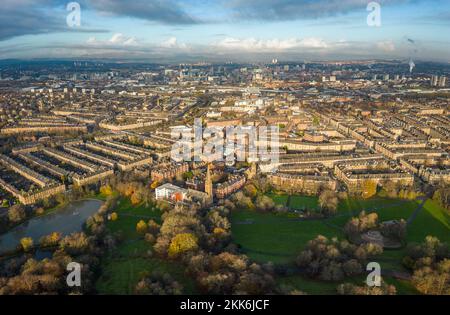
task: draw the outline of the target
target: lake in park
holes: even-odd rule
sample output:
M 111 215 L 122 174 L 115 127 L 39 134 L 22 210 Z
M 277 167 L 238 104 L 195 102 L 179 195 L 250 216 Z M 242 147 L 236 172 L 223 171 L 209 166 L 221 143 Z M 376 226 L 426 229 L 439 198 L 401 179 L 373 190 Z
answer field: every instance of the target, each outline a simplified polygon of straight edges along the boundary
M 30 237 L 33 239 L 35 244 L 37 244 L 42 236 L 46 236 L 54 232 L 60 232 L 64 236 L 72 233 L 81 231 L 84 223 L 91 215 L 95 214 L 102 204 L 102 201 L 90 199 L 90 200 L 77 201 L 61 208 L 50 214 L 43 216 L 34 218 L 6 233 L 7 234 L 0 235 L 0 253 L 2 253 L 14 250 L 20 242 L 23 237 Z

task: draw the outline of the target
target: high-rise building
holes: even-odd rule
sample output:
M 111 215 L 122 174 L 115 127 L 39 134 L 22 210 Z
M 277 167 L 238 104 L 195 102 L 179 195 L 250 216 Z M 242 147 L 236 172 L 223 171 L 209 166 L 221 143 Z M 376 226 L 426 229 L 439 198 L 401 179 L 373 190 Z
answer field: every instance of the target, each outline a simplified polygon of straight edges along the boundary
M 444 76 L 441 76 L 439 79 L 439 87 L 445 87 L 446 85 L 446 79 L 448 79 Z
M 439 79 L 437 75 L 432 75 L 430 83 L 431 87 L 432 85 L 433 87 L 438 85 L 438 81 Z

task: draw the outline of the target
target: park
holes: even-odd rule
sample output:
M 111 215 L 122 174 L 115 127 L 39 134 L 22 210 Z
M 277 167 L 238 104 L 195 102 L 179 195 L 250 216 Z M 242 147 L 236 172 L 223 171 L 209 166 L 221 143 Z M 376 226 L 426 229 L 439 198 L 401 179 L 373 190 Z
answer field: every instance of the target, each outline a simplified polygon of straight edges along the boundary
M 336 294 L 336 284 L 308 279 L 295 271 L 295 257 L 303 250 L 307 243 L 319 234 L 330 238 L 335 237 L 344 238 L 343 228 L 346 222 L 361 211 L 376 212 L 382 221 L 401 219 L 408 221 L 407 232 L 407 243 L 421 242 L 429 235 L 437 236 L 443 242 L 450 242 L 450 217 L 447 211 L 431 200 L 405 200 L 374 197 L 366 200 L 351 198 L 344 200 L 339 203 L 337 214 L 331 217 L 322 219 L 303 219 L 293 216 L 291 212 L 286 214 L 264 213 L 247 210 L 236 211 L 232 215 L 232 226 L 233 240 L 245 254 L 258 263 L 265 263 L 270 262 L 288 270 L 287 275 L 279 278 L 279 283 L 291 285 L 312 294 Z M 394 250 L 385 250 L 380 258 L 381 267 L 385 269 L 389 275 L 396 273 L 405 273 L 401 260 L 404 255 L 404 248 Z M 293 210 L 305 207 L 318 209 L 318 201 L 316 197 L 279 195 L 269 195 L 278 204 L 287 205 Z M 413 294 L 417 293 L 408 281 L 386 276 L 385 281 L 396 286 L 399 294 Z M 351 280 L 358 283 L 363 281 L 364 277 L 360 277 Z

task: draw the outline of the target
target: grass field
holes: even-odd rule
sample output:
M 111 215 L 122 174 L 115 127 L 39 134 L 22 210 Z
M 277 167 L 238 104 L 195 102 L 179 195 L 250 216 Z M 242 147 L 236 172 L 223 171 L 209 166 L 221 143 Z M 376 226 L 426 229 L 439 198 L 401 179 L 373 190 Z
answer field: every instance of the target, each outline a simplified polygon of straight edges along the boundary
M 289 207 L 293 209 L 319 209 L 318 199 L 317 197 L 305 196 L 291 196 L 290 200 Z
M 273 199 L 272 200 L 276 203 L 274 204 L 285 206 L 287 205 L 287 203 L 289 196 L 287 195 L 282 195 L 271 193 L 267 193 L 269 194 L 265 194 L 269 197 Z
M 413 213 L 416 210 L 420 203 L 416 201 L 383 199 L 384 198 L 375 198 L 377 199 L 363 200 L 355 200 L 350 199 L 340 203 L 338 209 L 338 214 L 335 216 L 327 220 L 329 223 L 343 228 L 350 218 L 358 215 L 363 209 L 367 212 L 377 212 L 380 222 L 397 219 L 402 219 L 407 220 Z
M 302 209 L 306 208 L 311 209 L 319 209 L 318 202 L 318 198 L 314 196 L 301 196 L 297 195 L 289 197 L 288 195 L 282 194 L 268 193 L 267 196 L 272 198 L 275 204 L 289 207 L 293 209 Z
M 148 222 L 151 218 L 160 224 L 161 218 L 161 213 L 153 204 L 147 207 L 144 205 L 133 206 L 128 199 L 121 199 L 115 212 L 118 214 L 118 218 L 115 222 L 110 221 L 106 224 L 109 231 L 113 233 L 121 233 L 123 240 L 112 253 L 107 256 L 102 258 L 101 275 L 96 284 L 96 288 L 99 294 L 132 294 L 139 279 L 146 273 L 150 273 L 156 271 L 168 273 L 176 280 L 182 284 L 186 294 L 195 294 L 195 288 L 193 280 L 184 275 L 184 269 L 177 264 L 155 258 L 148 257 L 148 253 L 151 247 L 136 231 L 136 224 L 141 220 Z
M 415 242 L 422 242 L 427 235 L 432 235 L 438 237 L 441 241 L 445 242 L 450 243 L 450 216 L 447 211 L 440 206 L 435 202 L 431 200 L 427 200 L 423 208 L 412 223 L 408 228 L 408 241 Z
M 95 285 L 99 294 L 116 294 L 120 295 L 125 294 L 133 294 L 136 285 L 142 275 L 146 273 L 150 273 L 156 271 L 167 273 L 183 285 L 185 294 L 191 294 L 195 293 L 194 282 L 184 275 L 184 268 L 180 268 L 179 265 L 155 258 L 131 257 L 126 255 L 124 256 L 120 255 L 106 259 L 103 264 L 102 269 L 102 275 Z M 119 251 L 123 252 L 120 248 Z
M 376 212 L 379 216 L 379 221 L 384 221 L 396 219 L 408 219 L 421 204 L 421 200 L 399 200 L 376 197 L 368 200 L 349 199 L 339 204 L 337 216 L 324 220 L 309 220 L 303 221 L 286 214 L 260 213 L 253 211 L 237 211 L 232 214 L 232 227 L 233 239 L 236 244 L 240 245 L 243 252 L 256 262 L 263 263 L 271 261 L 276 264 L 291 265 L 295 263 L 295 258 L 309 240 L 313 239 L 319 234 L 329 237 L 344 237 L 342 229 L 347 221 L 361 211 Z M 445 242 L 450 242 L 450 216 L 445 210 L 431 200 L 427 200 L 415 219 L 408 227 L 407 242 L 422 242 L 427 235 L 433 235 Z M 278 283 L 288 285 L 310 294 L 335 294 L 337 284 L 308 279 L 300 275 L 292 275 L 278 278 Z M 402 265 L 401 261 L 405 254 L 405 248 L 397 250 L 385 250 L 378 260 L 383 270 L 396 271 L 406 271 Z M 317 204 L 317 198 L 296 196 L 290 198 L 285 195 L 271 195 L 276 203 L 286 205 L 294 200 L 295 208 L 312 207 Z M 387 283 L 395 285 L 399 294 L 416 294 L 417 292 L 408 281 L 398 280 L 391 277 L 384 277 Z M 363 280 L 357 279 L 356 284 Z
M 241 245 L 244 252 L 251 258 L 258 262 L 264 262 L 271 261 L 274 263 L 283 264 L 293 262 L 296 256 L 304 247 L 308 241 L 314 238 L 319 234 L 331 237 L 336 236 L 343 237 L 342 232 L 329 226 L 323 221 L 301 221 L 297 219 L 293 219 L 286 215 L 277 215 L 269 213 L 261 213 L 250 211 L 237 211 L 232 214 L 232 227 L 233 239 L 235 243 Z
M 291 263 L 299 252 L 303 249 L 307 242 L 320 234 L 329 237 L 337 236 L 341 238 L 344 237 L 342 229 L 347 221 L 358 213 L 363 210 L 370 212 L 374 211 L 378 213 L 381 221 L 396 219 L 408 219 L 420 204 L 416 201 L 396 200 L 381 198 L 375 198 L 366 200 L 349 199 L 339 204 L 338 213 L 335 217 L 325 220 L 308 220 L 304 221 L 295 219 L 288 215 L 267 213 L 260 213 L 253 211 L 238 211 L 233 213 L 232 222 L 233 238 L 251 258 L 258 262 Z M 311 208 L 318 207 L 317 197 L 294 196 L 290 198 L 286 195 L 269 195 L 278 204 L 287 204 L 289 200 L 297 208 Z M 387 259 L 391 259 L 392 254 L 387 254 Z

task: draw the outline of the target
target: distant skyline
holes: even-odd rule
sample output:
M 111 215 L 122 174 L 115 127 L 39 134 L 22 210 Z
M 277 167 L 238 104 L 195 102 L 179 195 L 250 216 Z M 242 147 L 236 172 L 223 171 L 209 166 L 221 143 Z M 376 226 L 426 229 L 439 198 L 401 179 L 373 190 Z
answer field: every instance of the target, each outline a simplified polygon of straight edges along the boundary
M 281 61 L 318 60 L 381 59 L 420 60 L 450 62 L 450 0 L 383 0 L 377 1 L 381 6 L 381 27 L 372 27 L 367 24 L 367 0 L 199 0 L 139 0 L 131 1 L 109 0 L 77 0 L 81 8 L 81 26 L 69 27 L 66 21 L 68 1 L 54 0 L 2 0 L 0 12 L 0 59 L 103 59 L 157 62 L 180 62 L 203 61 L 219 62 L 234 61 L 266 61 L 276 58 Z

